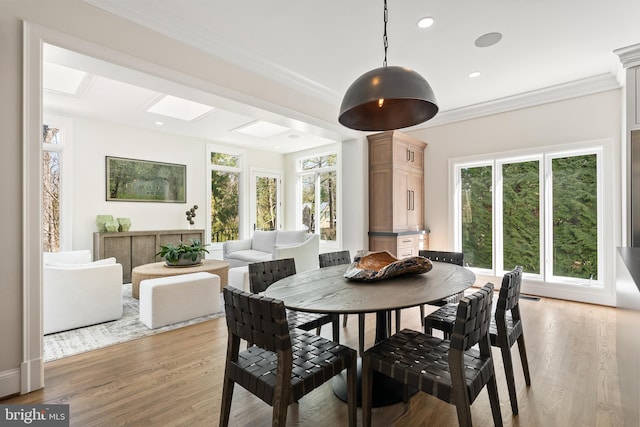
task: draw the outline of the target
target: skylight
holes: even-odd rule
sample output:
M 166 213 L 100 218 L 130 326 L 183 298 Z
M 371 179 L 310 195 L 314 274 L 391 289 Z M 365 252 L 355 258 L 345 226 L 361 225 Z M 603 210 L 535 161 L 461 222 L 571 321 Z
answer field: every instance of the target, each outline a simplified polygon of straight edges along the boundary
M 234 129 L 233 131 L 256 137 L 265 138 L 271 137 L 280 134 L 284 133 L 290 130 L 289 128 L 271 123 L 258 120 Z
M 216 109 L 210 106 L 169 95 L 167 95 L 146 110 L 149 112 L 169 117 L 187 121 L 192 121 Z
M 88 73 L 50 62 L 45 62 L 43 66 L 44 67 L 43 78 L 43 85 L 45 89 L 70 95 L 77 95 L 80 86 Z

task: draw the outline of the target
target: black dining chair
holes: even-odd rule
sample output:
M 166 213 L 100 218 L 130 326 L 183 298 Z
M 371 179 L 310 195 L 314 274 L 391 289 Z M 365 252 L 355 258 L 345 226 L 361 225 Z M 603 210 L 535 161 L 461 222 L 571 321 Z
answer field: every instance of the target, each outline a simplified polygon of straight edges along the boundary
M 355 427 L 357 422 L 357 354 L 355 350 L 318 336 L 290 328 L 285 307 L 282 301 L 247 292 L 228 286 L 223 288 L 228 338 L 219 426 L 227 427 L 229 423 L 234 384 L 238 384 L 273 407 L 272 425 L 285 427 L 288 405 L 299 400 L 307 394 L 346 369 L 347 373 L 347 394 L 349 427 Z M 240 339 L 256 344 L 240 352 Z
M 519 299 L 522 277 L 522 268 L 518 267 L 504 275 L 499 294 L 494 316 L 491 321 L 489 332 L 491 345 L 500 348 L 502 356 L 513 415 L 518 413 L 518 408 L 511 352 L 511 347 L 517 342 L 526 383 L 529 387 L 531 383 L 523 329 L 520 312 Z M 425 318 L 425 332 L 430 334 L 433 328 L 443 331 L 446 339 L 452 333 L 457 309 L 457 304 L 447 304 Z
M 365 352 L 362 359 L 362 408 L 363 426 L 369 427 L 371 423 L 373 373 L 377 372 L 403 383 L 405 388 L 404 396 L 407 401 L 410 389 L 417 389 L 456 406 L 459 426 L 472 426 L 470 406 L 486 384 L 495 426 L 502 426 L 502 422 L 494 367 L 488 333 L 491 315 L 491 306 L 493 294 L 493 284 L 487 283 L 484 287 L 471 295 L 462 298 L 457 307 L 456 318 L 450 340 L 441 339 L 416 331 L 405 329 L 383 340 Z M 473 348 L 477 343 L 480 350 Z
M 463 265 L 464 256 L 462 252 L 440 251 L 426 250 L 419 250 L 419 256 L 424 257 L 432 261 L 444 262 L 461 266 Z M 465 293 L 461 292 L 439 301 L 431 303 L 430 305 L 443 306 L 449 303 L 458 303 L 464 294 Z M 424 326 L 425 310 L 424 305 L 420 305 L 420 311 L 421 325 Z
M 319 255 L 319 264 L 320 268 L 339 265 L 351 264 L 351 258 L 349 250 L 344 250 L 335 252 L 321 253 Z M 364 337 L 365 313 L 358 313 L 358 347 L 360 355 L 364 350 Z M 348 314 L 343 314 L 343 322 L 342 326 L 345 327 L 347 323 Z
M 296 274 L 295 261 L 293 258 L 286 258 L 248 264 L 250 292 L 258 294 L 265 291 L 271 285 L 277 281 L 286 277 Z M 331 323 L 332 327 L 333 340 L 339 343 L 339 337 L 338 316 L 325 314 L 309 313 L 291 310 L 287 310 L 288 322 L 291 327 L 309 331 L 315 329 L 317 335 L 320 335 L 320 330 L 323 325 Z

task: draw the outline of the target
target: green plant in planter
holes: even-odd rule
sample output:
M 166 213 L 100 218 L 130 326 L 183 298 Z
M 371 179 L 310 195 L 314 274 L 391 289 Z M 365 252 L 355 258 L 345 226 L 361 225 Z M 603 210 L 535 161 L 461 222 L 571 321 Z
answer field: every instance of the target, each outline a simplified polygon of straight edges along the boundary
M 180 264 L 180 260 L 187 260 L 193 263 L 198 263 L 205 253 L 210 253 L 206 248 L 207 244 L 203 244 L 198 240 L 190 239 L 190 245 L 185 245 L 181 240 L 177 245 L 169 244 L 160 246 L 160 251 L 155 255 L 163 257 L 166 261 L 167 265 L 175 266 Z

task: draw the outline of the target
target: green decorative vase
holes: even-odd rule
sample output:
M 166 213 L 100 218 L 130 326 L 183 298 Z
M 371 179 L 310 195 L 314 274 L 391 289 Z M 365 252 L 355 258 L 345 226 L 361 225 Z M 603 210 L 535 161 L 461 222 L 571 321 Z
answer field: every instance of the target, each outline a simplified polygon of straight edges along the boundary
M 131 226 L 131 222 L 130 218 L 124 218 L 117 218 L 117 222 L 119 223 L 119 230 L 117 231 L 123 232 L 128 232 Z
M 117 232 L 119 228 L 120 224 L 119 225 L 118 221 L 111 219 L 113 220 L 110 220 L 106 221 L 105 226 L 107 232 Z
M 107 221 L 112 221 L 113 219 L 112 215 L 97 215 L 96 218 L 96 225 L 98 229 L 99 232 L 106 232 L 107 230 L 105 225 Z

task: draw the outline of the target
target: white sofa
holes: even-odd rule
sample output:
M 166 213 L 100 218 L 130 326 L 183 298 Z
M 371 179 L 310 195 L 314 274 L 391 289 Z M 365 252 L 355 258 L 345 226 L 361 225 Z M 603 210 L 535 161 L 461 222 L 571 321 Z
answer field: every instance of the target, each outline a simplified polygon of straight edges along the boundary
M 305 230 L 285 231 L 261 231 L 257 230 L 251 239 L 228 241 L 223 243 L 223 259 L 228 262 L 231 268 L 245 266 L 253 262 L 260 262 L 275 259 L 294 258 L 296 263 L 296 271 L 301 272 L 318 268 L 319 240 L 319 234 L 308 234 Z
M 123 277 L 122 266 L 116 262 L 115 257 L 92 262 L 91 252 L 87 250 L 43 253 L 43 319 L 44 334 L 48 334 L 104 322 L 121 318 L 123 313 L 122 292 L 122 281 Z

